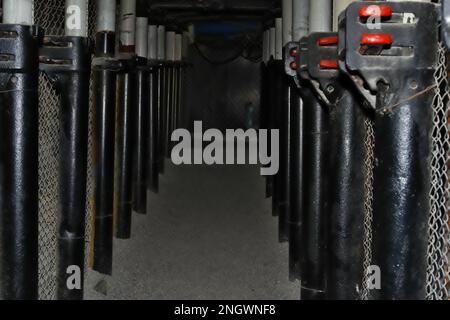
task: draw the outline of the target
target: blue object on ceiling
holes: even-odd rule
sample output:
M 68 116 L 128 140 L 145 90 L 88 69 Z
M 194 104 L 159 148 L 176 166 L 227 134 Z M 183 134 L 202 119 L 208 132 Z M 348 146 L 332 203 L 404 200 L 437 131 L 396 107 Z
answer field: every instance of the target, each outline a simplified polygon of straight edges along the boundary
M 194 25 L 195 29 L 195 33 L 198 35 L 219 35 L 230 36 L 235 34 L 255 32 L 259 31 L 259 24 L 256 22 L 199 22 Z

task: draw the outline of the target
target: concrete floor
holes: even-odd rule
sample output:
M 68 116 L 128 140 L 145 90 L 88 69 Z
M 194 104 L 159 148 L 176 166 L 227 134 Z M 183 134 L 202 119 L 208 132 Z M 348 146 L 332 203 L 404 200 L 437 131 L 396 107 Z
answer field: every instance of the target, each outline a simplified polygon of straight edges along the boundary
M 161 179 L 161 191 L 159 195 L 149 194 L 149 215 L 133 215 L 133 235 L 131 240 L 114 242 L 114 277 L 105 277 L 89 270 L 86 282 L 86 299 L 210 299 L 214 300 L 229 299 L 245 300 L 250 299 L 297 299 L 299 295 L 299 284 L 288 282 L 288 244 L 278 244 L 277 219 L 270 216 L 271 201 L 264 199 L 265 190 L 264 179 L 260 176 L 258 167 L 244 166 L 223 166 L 219 167 L 191 166 L 176 167 L 168 165 L 167 172 Z

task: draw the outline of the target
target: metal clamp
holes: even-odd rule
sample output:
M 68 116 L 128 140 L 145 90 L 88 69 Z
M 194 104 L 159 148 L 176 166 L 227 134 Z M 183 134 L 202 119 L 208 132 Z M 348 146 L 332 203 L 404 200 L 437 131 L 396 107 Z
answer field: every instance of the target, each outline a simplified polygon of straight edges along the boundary
M 387 6 L 386 2 L 353 2 L 340 17 L 339 38 L 339 56 L 344 58 L 340 63 L 342 72 L 347 72 L 370 103 L 372 107 L 376 109 L 375 95 L 380 84 L 389 86 L 391 92 L 395 92 L 402 88 L 411 87 L 410 93 L 403 90 L 404 96 L 396 95 L 396 100 L 390 101 L 390 104 L 395 104 L 409 96 L 427 89 L 427 85 L 417 79 L 419 74 L 429 74 L 433 72 L 433 67 L 436 62 L 437 41 L 429 41 L 437 38 L 437 23 L 438 19 L 437 6 L 432 3 L 414 2 L 391 2 Z

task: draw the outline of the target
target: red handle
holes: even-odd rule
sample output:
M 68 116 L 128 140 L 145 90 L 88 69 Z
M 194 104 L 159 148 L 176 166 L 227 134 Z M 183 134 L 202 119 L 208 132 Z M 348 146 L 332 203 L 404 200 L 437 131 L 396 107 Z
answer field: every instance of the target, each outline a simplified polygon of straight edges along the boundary
M 391 17 L 392 15 L 392 9 L 390 6 L 382 5 L 374 5 L 370 6 L 365 6 L 360 8 L 359 13 L 360 17 L 364 18 L 368 18 L 373 16 L 378 17 Z
M 319 65 L 321 69 L 337 69 L 339 68 L 338 61 L 336 60 L 321 60 Z
M 361 42 L 360 40 L 361 45 L 391 45 L 393 41 L 391 35 L 387 34 L 362 34 L 361 37 Z
M 318 41 L 319 46 L 324 46 L 337 45 L 338 43 L 338 37 L 336 36 L 331 36 L 333 37 L 328 37 L 320 38 Z

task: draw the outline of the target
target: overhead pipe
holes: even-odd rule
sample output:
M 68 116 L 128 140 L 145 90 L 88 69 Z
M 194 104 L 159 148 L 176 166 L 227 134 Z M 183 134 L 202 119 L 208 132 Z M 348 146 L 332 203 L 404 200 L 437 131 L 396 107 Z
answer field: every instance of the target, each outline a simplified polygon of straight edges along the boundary
M 0 163 L 0 193 L 0 250 L 1 254 L 0 267 L 0 298 L 7 300 L 34 300 L 38 298 L 38 50 L 42 33 L 40 29 L 33 25 L 33 1 L 27 0 L 5 1 L 3 3 L 3 22 L 0 26 L 0 49 L 5 58 L 0 61 Z
M 159 126 L 158 111 L 159 91 L 158 93 L 159 79 L 158 49 L 157 26 L 155 25 L 150 25 L 148 31 L 148 77 L 148 92 L 149 96 L 148 103 L 148 134 L 147 181 L 147 188 L 154 193 L 159 193 L 159 139 L 158 130 Z
M 148 144 L 149 97 L 149 88 L 148 84 L 149 78 L 147 54 L 148 56 L 148 18 L 144 17 L 138 17 L 136 21 L 136 46 L 137 64 L 135 82 L 136 93 L 135 97 L 134 120 L 135 129 L 133 153 L 133 210 L 138 213 L 143 214 L 147 214 L 147 182 Z
M 119 54 L 122 64 L 122 68 L 118 75 L 118 120 L 117 149 L 116 154 L 118 171 L 115 192 L 115 236 L 119 239 L 129 239 L 131 236 L 131 228 L 133 196 L 132 179 L 133 165 L 132 161 L 133 155 L 133 129 L 135 128 L 134 117 L 136 113 L 135 106 L 136 53 L 136 0 L 121 1 L 120 10 L 120 31 Z
M 178 0 L 169 2 L 165 1 L 153 1 L 150 5 L 150 10 L 175 10 L 177 11 L 194 10 L 216 12 L 220 11 L 235 12 L 265 12 L 273 8 L 273 2 L 269 0 L 264 0 L 255 2 L 251 0 L 238 0 L 214 2 L 215 3 L 207 2 L 194 2 L 190 3 L 183 0 Z
M 57 288 L 57 299 L 62 300 L 83 300 L 83 294 L 85 251 L 85 229 L 87 156 L 89 111 L 89 88 L 91 57 L 89 41 L 87 35 L 87 0 L 66 0 L 66 36 L 49 36 L 45 37 L 43 46 L 40 51 L 40 69 L 48 75 L 57 93 L 60 97 L 60 127 L 59 146 L 60 150 L 59 169 L 59 198 L 58 215 L 59 219 L 58 242 Z M 67 282 L 71 275 L 70 268 L 76 266 L 80 272 L 81 279 L 79 287 L 68 287 Z M 81 25 L 69 23 L 80 12 Z
M 114 185 L 115 126 L 116 120 L 116 77 L 120 67 L 119 61 L 115 58 L 116 20 L 116 0 L 98 0 L 97 5 L 97 21 L 94 59 L 92 63 L 93 75 L 93 99 L 96 116 L 95 121 L 96 140 L 95 145 L 95 192 L 94 213 L 93 266 L 94 270 L 104 274 L 112 274 L 113 221 Z
M 290 175 L 290 185 L 289 198 L 290 202 L 289 213 L 289 271 L 291 280 L 301 280 L 301 255 L 303 246 L 302 241 L 302 216 L 304 208 L 304 189 L 305 185 L 304 174 L 304 146 L 305 133 L 304 130 L 304 104 L 298 87 L 291 82 L 291 109 L 290 119 L 291 124 L 290 131 L 290 161 L 289 165 Z M 302 0 L 298 1 L 292 1 L 292 40 L 297 42 L 303 37 L 308 34 L 309 10 L 309 0 Z M 285 57 L 288 56 L 295 58 L 298 53 L 295 51 L 290 52 L 291 49 L 285 49 Z

